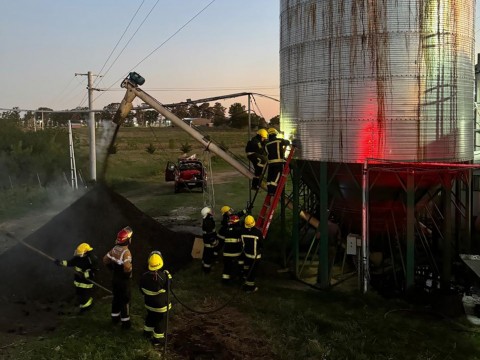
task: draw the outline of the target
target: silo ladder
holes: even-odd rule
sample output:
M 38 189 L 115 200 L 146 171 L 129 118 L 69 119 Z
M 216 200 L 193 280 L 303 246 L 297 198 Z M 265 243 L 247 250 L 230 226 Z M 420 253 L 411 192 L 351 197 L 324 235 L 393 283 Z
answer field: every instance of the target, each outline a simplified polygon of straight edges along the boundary
M 281 175 L 274 196 L 267 194 L 266 196 L 261 210 L 258 216 L 256 223 L 256 227 L 260 229 L 265 238 L 267 233 L 271 222 L 276 208 L 282 195 L 283 190 L 288 176 L 290 172 L 290 168 L 289 164 L 293 157 L 295 148 L 292 146 L 289 154 L 287 158 Z

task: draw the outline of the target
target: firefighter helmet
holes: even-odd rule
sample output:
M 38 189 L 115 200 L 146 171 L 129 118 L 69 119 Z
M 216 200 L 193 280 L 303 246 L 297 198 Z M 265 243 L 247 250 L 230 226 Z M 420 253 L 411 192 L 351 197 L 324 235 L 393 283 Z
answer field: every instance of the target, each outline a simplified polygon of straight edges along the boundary
M 230 214 L 228 223 L 230 224 L 234 224 L 239 222 L 240 218 L 238 215 L 231 215 Z
M 278 131 L 274 128 L 269 128 L 268 131 L 268 135 L 277 135 L 278 133 Z
M 261 138 L 266 139 L 268 138 L 268 134 L 267 130 L 266 130 L 262 128 L 257 131 L 257 133 Z
M 132 229 L 128 226 L 118 232 L 116 242 L 116 244 L 123 245 L 129 243 L 133 233 Z
M 204 207 L 203 209 L 202 207 L 201 214 L 203 218 L 206 218 L 208 214 L 211 214 L 211 208 L 209 207 Z
M 222 216 L 223 215 L 231 210 L 232 209 L 228 206 L 223 206 L 220 211 L 221 211 Z
M 255 226 L 255 220 L 253 216 L 249 215 L 248 214 L 245 218 L 245 225 L 244 223 L 245 228 L 253 228 L 251 227 Z
M 75 251 L 74 255 L 77 256 L 83 257 L 88 252 L 93 250 L 93 248 L 87 243 L 80 243 L 82 244 L 78 245 Z
M 148 262 L 148 269 L 152 271 L 156 271 L 162 268 L 164 264 L 162 256 L 160 252 L 158 251 L 154 251 L 149 255 Z

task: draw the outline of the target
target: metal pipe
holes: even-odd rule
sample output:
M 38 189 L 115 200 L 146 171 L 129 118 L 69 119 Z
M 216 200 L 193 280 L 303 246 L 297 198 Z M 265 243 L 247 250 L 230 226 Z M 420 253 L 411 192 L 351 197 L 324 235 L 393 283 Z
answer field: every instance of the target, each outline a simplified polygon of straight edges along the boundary
M 221 148 L 209 140 L 193 128 L 188 125 L 181 119 L 167 109 L 159 102 L 126 78 L 121 85 L 127 92 L 113 120 L 117 125 L 116 131 L 118 131 L 118 126 L 127 115 L 132 108 L 132 103 L 136 96 L 138 97 L 181 129 L 185 131 L 196 140 L 205 146 L 207 150 L 211 151 L 223 159 L 244 176 L 252 181 L 254 174 L 242 164 Z M 319 220 L 304 211 L 300 211 L 300 217 L 316 229 L 320 224 Z M 292 210 L 294 209 L 292 202 L 285 198 L 285 206 Z M 266 186 L 260 185 L 266 192 Z
M 365 160 L 363 167 L 362 180 L 362 232 L 361 255 L 361 271 L 362 275 L 361 282 L 362 292 L 365 293 L 368 291 L 368 226 L 368 194 L 369 190 L 368 177 L 368 160 Z
M 133 93 L 158 112 L 167 118 L 176 126 L 187 132 L 190 135 L 196 140 L 202 144 L 209 150 L 222 158 L 243 175 L 250 179 L 253 179 L 253 173 L 246 169 L 243 164 L 242 164 L 222 149 L 193 128 L 188 125 L 180 118 L 168 110 L 161 104 L 151 96 L 125 79 L 121 86 L 127 88 L 127 91 L 132 91 Z

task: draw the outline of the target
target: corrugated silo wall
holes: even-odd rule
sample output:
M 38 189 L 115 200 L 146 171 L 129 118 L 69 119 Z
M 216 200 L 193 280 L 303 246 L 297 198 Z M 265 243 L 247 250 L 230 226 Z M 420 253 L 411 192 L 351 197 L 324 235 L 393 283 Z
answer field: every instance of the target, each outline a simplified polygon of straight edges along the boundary
M 306 160 L 349 163 L 363 163 L 366 158 L 426 162 L 430 161 L 463 162 L 473 160 L 474 25 L 474 0 L 281 0 L 281 42 L 280 46 L 281 84 L 281 127 L 287 136 L 294 135 L 301 144 L 300 158 Z

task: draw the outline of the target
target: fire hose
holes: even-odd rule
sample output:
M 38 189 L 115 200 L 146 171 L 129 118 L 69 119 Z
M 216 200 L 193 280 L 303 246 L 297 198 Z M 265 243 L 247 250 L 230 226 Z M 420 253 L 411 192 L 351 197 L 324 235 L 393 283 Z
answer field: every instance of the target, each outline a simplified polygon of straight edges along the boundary
M 13 235 L 5 231 L 5 235 L 10 238 L 13 239 L 31 250 L 52 261 L 52 262 L 56 260 L 54 258 L 35 247 L 17 238 Z M 113 292 L 96 282 L 90 279 L 86 279 L 94 285 L 102 289 L 110 294 Z M 76 273 L 77 273 L 74 269 L 70 269 Z

